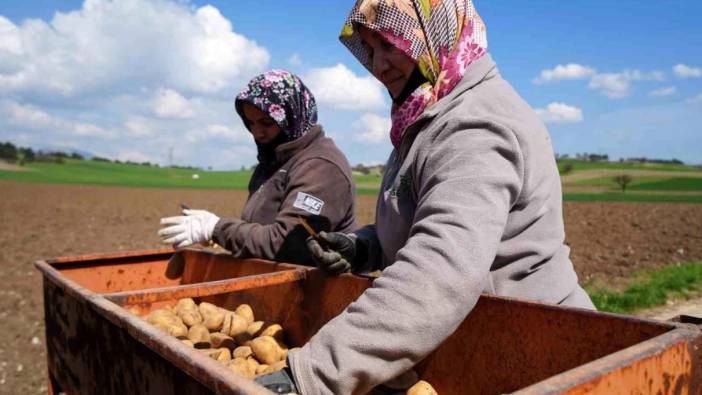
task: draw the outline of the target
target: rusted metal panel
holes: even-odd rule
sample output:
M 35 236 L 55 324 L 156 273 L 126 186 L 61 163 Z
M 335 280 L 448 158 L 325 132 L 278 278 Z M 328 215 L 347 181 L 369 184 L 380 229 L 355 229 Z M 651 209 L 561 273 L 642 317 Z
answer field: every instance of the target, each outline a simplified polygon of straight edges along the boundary
M 644 394 L 699 394 L 701 390 L 700 371 L 702 362 L 699 348 L 700 336 L 699 331 L 680 327 L 674 330 L 642 343 L 612 354 L 514 393 L 519 395 L 542 394 L 566 394 L 570 395 L 627 393 Z
M 306 276 L 306 271 L 302 270 L 286 270 L 288 271 L 275 272 L 257 275 L 242 277 L 231 280 L 222 280 L 207 282 L 207 286 L 203 288 L 202 284 L 191 284 L 173 287 L 134 291 L 130 292 L 128 291 L 109 294 L 104 296 L 118 305 L 125 305 L 148 304 L 163 301 L 184 298 L 197 298 L 212 295 L 264 287 L 303 280 Z
M 270 393 L 249 380 L 230 371 L 210 358 L 191 349 L 108 300 L 81 287 L 69 280 L 51 276 L 51 270 L 46 270 L 44 279 L 47 355 L 53 393 L 64 391 L 71 394 L 196 394 L 205 393 L 232 394 L 266 394 Z

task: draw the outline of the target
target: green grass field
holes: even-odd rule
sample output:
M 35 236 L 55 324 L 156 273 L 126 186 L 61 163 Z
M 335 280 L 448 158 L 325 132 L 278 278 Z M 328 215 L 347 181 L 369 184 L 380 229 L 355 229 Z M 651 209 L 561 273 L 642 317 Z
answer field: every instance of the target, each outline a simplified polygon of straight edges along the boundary
M 599 310 L 620 313 L 627 313 L 664 304 L 670 297 L 685 297 L 700 290 L 702 286 L 702 262 L 692 262 L 686 264 L 664 267 L 656 271 L 636 274 L 637 280 L 632 285 L 622 292 L 614 292 L 606 289 L 602 290 L 590 289 L 586 286 L 586 290 Z
M 0 170 L 0 180 L 12 180 L 28 182 L 139 187 L 166 188 L 191 188 L 245 190 L 251 175 L 251 171 L 205 171 L 154 167 L 93 161 L 67 160 L 62 164 L 32 163 L 24 167 L 28 171 L 16 171 Z M 662 170 L 660 175 L 643 177 L 635 177 L 625 194 L 616 191 L 617 187 L 611 178 L 600 178 L 581 180 L 572 185 L 603 187 L 603 192 L 572 193 L 567 191 L 564 195 L 564 201 L 614 201 L 702 203 L 702 177 L 665 177 L 665 171 L 691 171 L 699 169 L 690 166 L 672 165 L 659 165 L 651 166 L 639 164 L 637 168 Z M 356 175 L 357 193 L 364 195 L 377 195 L 381 179 L 378 175 Z M 628 164 L 612 163 L 610 167 L 604 167 L 604 163 L 594 163 L 574 162 L 574 172 L 590 170 L 594 168 L 614 168 Z M 199 178 L 194 180 L 193 174 L 197 174 Z M 674 192 L 686 192 L 682 194 Z
M 696 172 L 702 171 L 700 168 L 693 166 L 681 164 L 663 164 L 653 163 L 601 162 L 590 162 L 571 160 L 563 160 L 558 162 L 559 171 L 563 172 L 564 167 L 569 164 L 572 165 L 572 171 L 574 172 L 586 170 L 609 169 L 616 170 L 637 170 L 660 171 L 673 171 Z

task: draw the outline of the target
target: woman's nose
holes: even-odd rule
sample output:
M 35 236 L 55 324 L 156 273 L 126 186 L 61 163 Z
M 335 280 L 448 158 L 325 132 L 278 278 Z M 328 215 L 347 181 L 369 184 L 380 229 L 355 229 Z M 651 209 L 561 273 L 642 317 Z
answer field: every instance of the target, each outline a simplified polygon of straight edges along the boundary
M 373 71 L 377 78 L 381 79 L 380 77 L 389 69 L 389 63 L 386 57 L 381 54 L 375 54 L 373 57 Z

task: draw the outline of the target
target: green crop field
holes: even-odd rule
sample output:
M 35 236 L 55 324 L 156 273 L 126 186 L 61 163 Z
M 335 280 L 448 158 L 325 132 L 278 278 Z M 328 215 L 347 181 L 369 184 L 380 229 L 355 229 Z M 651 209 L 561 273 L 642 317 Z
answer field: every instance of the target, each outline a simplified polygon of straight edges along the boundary
M 564 169 L 568 165 L 572 166 L 572 171 L 596 170 L 601 169 L 624 170 L 636 170 L 659 171 L 671 171 L 698 172 L 702 172 L 702 168 L 683 164 L 670 164 L 627 162 L 590 162 L 571 160 L 560 160 L 558 163 L 559 170 L 562 174 Z
M 0 180 L 11 180 L 28 182 L 140 187 L 167 188 L 189 188 L 246 190 L 252 171 L 210 171 L 154 167 L 131 164 L 69 159 L 62 164 L 32 163 L 25 166 L 22 171 L 0 170 Z M 598 163 L 572 162 L 574 167 L 570 173 L 586 173 L 595 169 L 644 169 L 650 174 L 655 169 L 661 172 L 643 177 L 634 176 L 625 193 L 618 192 L 618 187 L 610 177 L 599 177 L 581 180 L 568 184 L 583 187 L 594 187 L 602 190 L 584 192 L 565 190 L 564 201 L 614 201 L 702 203 L 702 171 L 699 176 L 683 177 L 674 175 L 666 176 L 667 171 L 700 171 L 697 167 L 678 165 L 652 165 L 640 164 L 627 167 L 620 163 Z M 380 175 L 354 175 L 358 193 L 364 195 L 377 195 L 381 179 Z
M 631 183 L 627 186 L 627 190 L 656 191 L 678 191 L 693 192 L 698 191 L 702 192 L 702 177 L 663 177 L 659 176 L 651 177 L 639 177 L 633 176 Z M 615 190 L 620 189 L 612 177 L 597 178 L 582 180 L 574 183 L 573 185 L 588 186 L 597 186 L 608 187 Z

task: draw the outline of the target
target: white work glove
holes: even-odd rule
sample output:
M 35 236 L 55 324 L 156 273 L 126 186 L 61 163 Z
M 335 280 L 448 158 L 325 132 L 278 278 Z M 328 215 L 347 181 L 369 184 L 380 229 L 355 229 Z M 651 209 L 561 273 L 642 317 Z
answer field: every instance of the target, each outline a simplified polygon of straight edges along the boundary
M 162 237 L 163 244 L 170 244 L 177 248 L 183 248 L 198 243 L 206 243 L 211 241 L 215 226 L 220 218 L 214 214 L 204 210 L 197 210 L 183 209 L 184 216 L 168 217 L 160 219 L 161 225 L 171 225 L 158 231 L 158 235 Z

